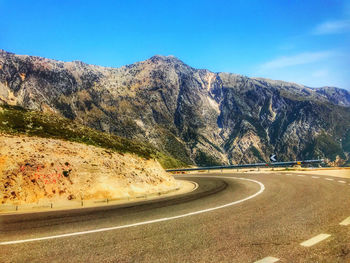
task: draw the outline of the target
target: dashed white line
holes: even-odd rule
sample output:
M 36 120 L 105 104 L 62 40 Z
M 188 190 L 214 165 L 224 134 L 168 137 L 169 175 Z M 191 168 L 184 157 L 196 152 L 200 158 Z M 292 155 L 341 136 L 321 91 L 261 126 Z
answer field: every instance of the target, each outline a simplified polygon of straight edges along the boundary
M 256 197 L 261 194 L 265 190 L 265 186 L 260 182 L 252 179 L 232 177 L 220 177 L 218 178 L 235 179 L 249 181 L 259 184 L 260 188 L 256 193 L 252 195 L 242 199 L 229 203 L 215 207 L 188 213 L 176 216 L 161 218 L 153 220 L 145 221 L 137 223 L 118 226 L 97 229 L 85 231 L 56 235 L 37 238 L 0 242 L 0 245 L 8 245 L 22 243 L 60 238 L 89 234 L 108 231 L 126 228 L 144 225 L 161 222 L 182 218 L 190 216 L 204 213 L 209 212 L 223 208 L 235 205 Z M 207 176 L 200 176 L 203 177 L 209 177 Z M 212 179 L 213 177 L 208 176 Z
M 273 263 L 279 261 L 279 259 L 274 257 L 269 257 L 271 256 L 267 257 L 266 257 L 260 260 L 253 262 L 256 263 Z
M 310 247 L 330 237 L 332 235 L 328 234 L 320 234 L 312 238 L 301 243 L 299 244 L 305 247 Z
M 317 176 L 312 176 L 312 178 L 317 179 L 321 178 Z
M 346 184 L 346 181 L 339 180 L 338 182 L 341 183 Z
M 306 175 L 299 174 L 296 176 L 303 177 Z
M 340 223 L 340 225 L 341 225 L 345 226 L 350 225 L 350 217 L 347 218 Z
M 335 181 L 334 180 L 333 178 L 325 178 L 325 180 L 331 181 Z

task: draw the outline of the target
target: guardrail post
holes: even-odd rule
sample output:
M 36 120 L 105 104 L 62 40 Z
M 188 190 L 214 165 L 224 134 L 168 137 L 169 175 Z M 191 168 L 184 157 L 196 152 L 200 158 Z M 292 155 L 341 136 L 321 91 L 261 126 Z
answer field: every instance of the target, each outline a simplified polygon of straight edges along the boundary
M 16 211 L 18 211 L 18 206 L 16 204 Z
M 242 164 L 238 165 L 218 166 L 202 167 L 194 168 L 172 169 L 168 169 L 165 171 L 170 172 L 176 174 L 180 172 L 206 171 L 210 174 L 210 170 L 229 169 L 233 169 L 231 170 L 237 169 L 237 172 L 239 172 L 239 168 L 260 167 L 270 168 L 275 171 L 274 167 L 292 166 L 298 164 L 296 165 L 304 164 L 302 165 L 309 164 L 320 164 L 324 163 L 324 159 L 320 159 L 316 160 L 294 161 L 283 162 L 267 163 Z
M 51 202 L 50 207 L 51 208 L 53 208 L 53 204 Z

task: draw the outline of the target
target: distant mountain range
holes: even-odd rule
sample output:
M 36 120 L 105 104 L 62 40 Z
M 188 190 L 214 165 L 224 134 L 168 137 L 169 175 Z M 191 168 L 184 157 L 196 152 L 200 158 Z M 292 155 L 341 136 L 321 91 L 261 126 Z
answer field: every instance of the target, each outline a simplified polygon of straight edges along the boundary
M 325 157 L 334 160 L 338 157 L 349 160 L 350 146 L 350 93 L 345 90 L 333 87 L 311 88 L 298 84 L 259 78 L 252 78 L 229 73 L 215 73 L 208 70 L 192 68 L 173 56 L 154 56 L 147 60 L 118 68 L 112 68 L 90 65 L 80 62 L 64 62 L 38 57 L 11 54 L 5 51 L 0 51 L 0 103 L 5 104 L 17 105 L 33 110 L 56 113 L 96 129 L 132 139 L 147 141 L 160 150 L 169 154 L 187 164 L 207 165 L 267 161 L 270 154 L 275 153 L 280 160 L 307 159 Z

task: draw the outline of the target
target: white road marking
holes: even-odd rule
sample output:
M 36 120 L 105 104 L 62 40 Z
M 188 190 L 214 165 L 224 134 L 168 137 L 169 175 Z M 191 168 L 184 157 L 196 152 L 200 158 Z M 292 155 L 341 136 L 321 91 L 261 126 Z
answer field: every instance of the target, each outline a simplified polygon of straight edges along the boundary
M 346 181 L 342 181 L 340 180 L 337 182 L 341 183 L 346 184 Z
M 229 203 L 215 207 L 210 208 L 184 214 L 176 216 L 161 218 L 153 220 L 145 221 L 137 223 L 118 226 L 97 229 L 85 231 L 56 235 L 37 238 L 0 242 L 0 245 L 6 245 L 22 243 L 59 238 L 75 236 L 88 234 L 108 231 L 126 228 L 144 225 L 161 222 L 172 220 L 185 217 L 204 213 L 209 212 L 231 206 L 241 203 L 250 199 L 254 198 L 264 192 L 265 188 L 264 184 L 258 181 L 252 179 L 232 177 L 221 177 L 221 176 L 217 178 L 235 179 L 249 181 L 259 184 L 260 188 L 259 191 L 252 195 L 242 199 Z M 200 177 L 208 177 L 213 178 L 213 176 L 197 176 Z
M 341 225 L 345 226 L 350 225 L 350 217 L 347 218 L 340 223 L 340 225 Z
M 333 178 L 325 178 L 325 180 L 331 181 L 335 181 L 334 180 Z
M 279 259 L 274 257 L 266 257 L 262 259 L 255 262 L 253 263 L 273 263 L 279 261 Z
M 306 175 L 299 174 L 296 176 L 303 177 Z
M 193 183 L 195 185 L 194 189 L 190 192 L 192 192 L 196 190 L 196 188 L 197 190 L 199 186 L 198 183 L 194 182 L 190 182 Z
M 317 179 L 321 177 L 316 176 L 312 176 L 312 178 Z
M 312 238 L 301 243 L 299 244 L 305 247 L 310 247 L 330 237 L 332 235 L 328 234 L 320 234 Z

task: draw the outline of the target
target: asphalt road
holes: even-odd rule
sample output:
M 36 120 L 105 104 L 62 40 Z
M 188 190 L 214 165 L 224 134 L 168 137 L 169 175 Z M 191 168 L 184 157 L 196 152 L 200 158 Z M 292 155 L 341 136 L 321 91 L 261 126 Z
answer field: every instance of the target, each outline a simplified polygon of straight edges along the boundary
M 304 176 L 297 174 L 238 174 L 232 175 L 211 173 L 208 179 L 205 174 L 186 178 L 199 184 L 199 188 L 190 194 L 129 206 L 118 206 L 11 216 L 0 216 L 0 262 L 254 262 L 265 258 L 265 262 L 328 262 L 350 262 L 350 225 L 344 220 L 350 216 L 350 179 Z M 320 234 L 325 234 L 314 242 L 301 243 Z M 257 181 L 234 179 L 238 177 Z

